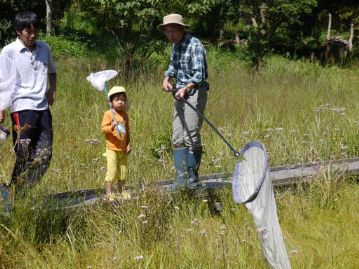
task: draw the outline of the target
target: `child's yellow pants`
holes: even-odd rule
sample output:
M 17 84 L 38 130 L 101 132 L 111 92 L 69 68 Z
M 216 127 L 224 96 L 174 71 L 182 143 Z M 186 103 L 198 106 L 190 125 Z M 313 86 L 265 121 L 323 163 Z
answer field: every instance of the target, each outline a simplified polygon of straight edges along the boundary
M 116 151 L 108 149 L 106 149 L 107 165 L 107 170 L 105 180 L 105 182 L 112 182 L 120 180 L 125 180 L 127 172 L 127 154 L 121 151 Z

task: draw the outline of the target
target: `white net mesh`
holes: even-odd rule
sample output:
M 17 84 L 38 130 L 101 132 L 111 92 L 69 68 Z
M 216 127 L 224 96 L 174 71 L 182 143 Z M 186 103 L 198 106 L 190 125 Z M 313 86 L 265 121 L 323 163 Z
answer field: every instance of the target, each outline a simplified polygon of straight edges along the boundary
M 99 91 L 103 91 L 105 87 L 105 83 L 110 80 L 117 76 L 118 72 L 114 70 L 107 70 L 98 72 L 94 73 L 91 73 L 87 78 L 87 79 L 92 85 L 94 87 Z
M 238 203 L 244 203 L 253 200 L 258 192 L 264 180 L 268 166 L 268 157 L 264 148 L 259 142 L 254 141 L 249 143 L 242 149 L 242 154 L 245 159 L 236 165 L 233 177 L 233 194 L 234 200 Z
M 13 91 L 17 75 L 16 67 L 15 66 L 9 58 L 2 56 L 0 56 L 0 110 L 4 110 L 10 106 L 11 104 L 11 98 Z
M 244 157 L 243 161 L 237 164 L 234 172 L 233 183 L 233 197 L 237 203 L 245 203 L 245 205 L 253 217 L 255 223 L 262 247 L 263 253 L 270 267 L 274 269 L 289 269 L 291 268 L 284 242 L 277 214 L 277 211 L 269 169 L 268 158 L 264 147 L 258 142 L 254 141 L 247 144 L 241 151 Z

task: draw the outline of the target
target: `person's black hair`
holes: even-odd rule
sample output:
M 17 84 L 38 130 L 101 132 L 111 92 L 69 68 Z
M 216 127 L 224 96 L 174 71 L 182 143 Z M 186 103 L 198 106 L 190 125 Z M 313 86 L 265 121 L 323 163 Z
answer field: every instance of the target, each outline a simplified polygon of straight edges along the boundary
M 114 101 L 113 100 L 116 96 L 120 96 L 123 95 L 124 96 L 126 101 L 127 101 L 127 96 L 125 92 L 119 92 L 121 93 L 116 93 L 112 95 L 111 95 L 109 99 L 110 99 L 110 102 Z
M 19 13 L 15 16 L 14 24 L 15 28 L 16 31 L 21 32 L 23 29 L 32 27 L 37 28 L 39 22 L 38 17 L 34 12 L 28 11 L 24 11 Z

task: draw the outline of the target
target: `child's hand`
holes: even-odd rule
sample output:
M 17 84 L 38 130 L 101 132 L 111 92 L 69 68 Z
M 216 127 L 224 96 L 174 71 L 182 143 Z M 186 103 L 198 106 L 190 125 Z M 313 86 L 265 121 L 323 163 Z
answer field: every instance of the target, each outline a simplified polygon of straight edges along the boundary
M 132 149 L 130 144 L 128 144 L 126 148 L 126 153 L 129 154 L 130 153 Z
M 117 121 L 113 120 L 112 121 L 111 126 L 111 130 L 114 130 L 117 125 Z

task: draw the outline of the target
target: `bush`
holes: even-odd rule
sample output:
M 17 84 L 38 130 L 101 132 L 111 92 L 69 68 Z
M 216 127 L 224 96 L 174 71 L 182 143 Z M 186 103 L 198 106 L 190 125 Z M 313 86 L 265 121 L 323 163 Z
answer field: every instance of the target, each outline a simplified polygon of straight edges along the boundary
M 89 56 L 89 52 L 87 48 L 87 44 L 85 42 L 81 41 L 70 40 L 66 37 L 62 36 L 42 36 L 41 39 L 48 43 L 55 57 L 56 56 L 70 56 L 83 57 L 87 57 Z
M 10 42 L 10 38 L 8 37 L 12 36 L 12 32 L 13 32 L 11 21 L 10 21 L 3 19 L 1 20 L 0 21 L 0 47 L 1 47 L 5 45 Z

